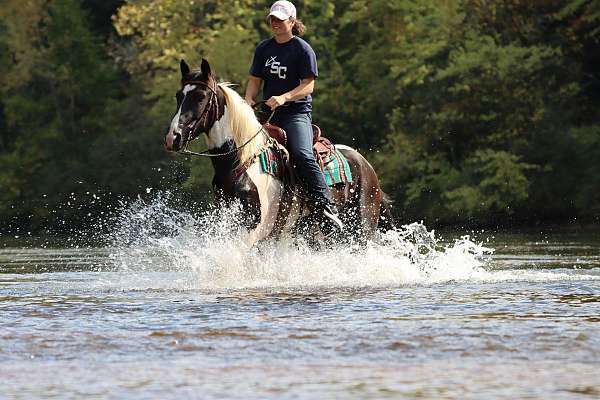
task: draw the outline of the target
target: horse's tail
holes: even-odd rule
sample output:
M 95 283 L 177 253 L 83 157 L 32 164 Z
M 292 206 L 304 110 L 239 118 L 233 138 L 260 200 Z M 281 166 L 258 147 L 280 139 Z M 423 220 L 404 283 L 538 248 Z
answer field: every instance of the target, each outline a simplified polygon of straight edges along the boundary
M 391 197 L 386 193 L 382 192 L 382 196 L 380 206 L 380 211 L 378 223 L 378 229 L 381 231 L 386 232 L 395 228 L 395 225 L 392 212 L 393 205 L 393 201 Z

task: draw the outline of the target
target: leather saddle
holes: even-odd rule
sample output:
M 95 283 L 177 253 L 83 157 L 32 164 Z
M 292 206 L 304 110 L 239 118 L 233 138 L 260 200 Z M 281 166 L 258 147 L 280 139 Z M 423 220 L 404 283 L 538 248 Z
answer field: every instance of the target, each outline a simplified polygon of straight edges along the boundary
M 321 136 L 321 129 L 316 125 L 312 123 L 313 137 L 313 148 L 316 154 L 322 157 L 328 154 L 334 150 L 334 144 L 326 138 Z M 280 127 L 270 123 L 265 123 L 263 126 L 270 136 L 274 139 L 281 145 L 287 149 L 287 132 Z

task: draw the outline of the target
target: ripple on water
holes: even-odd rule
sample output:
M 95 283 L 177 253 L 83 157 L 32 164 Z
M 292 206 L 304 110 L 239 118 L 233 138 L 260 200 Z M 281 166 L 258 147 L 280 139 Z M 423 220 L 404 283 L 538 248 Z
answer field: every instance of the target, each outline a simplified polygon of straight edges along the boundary
M 28 262 L 27 249 L 0 251 L 0 392 L 9 398 L 145 398 L 149 397 L 218 398 L 534 398 L 555 399 L 599 396 L 598 363 L 600 359 L 600 269 L 588 243 L 581 246 L 569 239 L 568 252 L 558 253 L 562 244 L 524 240 L 510 248 L 487 240 L 485 246 L 470 238 L 442 241 L 419 224 L 406 226 L 361 249 L 340 247 L 319 252 L 284 241 L 256 249 L 244 249 L 227 227 L 227 218 L 217 220 L 170 211 L 163 215 L 162 205 L 142 206 L 123 215 L 122 226 L 109 246 L 102 249 L 56 249 L 33 252 Z M 502 247 L 500 253 L 490 255 L 487 247 Z M 571 268 L 573 260 L 582 269 Z

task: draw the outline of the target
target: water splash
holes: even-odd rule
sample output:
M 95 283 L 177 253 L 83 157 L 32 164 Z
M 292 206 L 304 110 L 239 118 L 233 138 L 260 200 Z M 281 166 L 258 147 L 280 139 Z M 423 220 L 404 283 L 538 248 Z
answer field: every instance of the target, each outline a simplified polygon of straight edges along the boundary
M 467 236 L 445 245 L 421 223 L 414 223 L 386 233 L 364 246 L 352 245 L 336 246 L 316 251 L 302 241 L 286 238 L 250 248 L 243 242 L 244 230 L 239 224 L 241 209 L 236 205 L 221 209 L 211 209 L 194 214 L 172 208 L 168 194 L 161 194 L 150 201 L 140 199 L 123 210 L 111 235 L 112 248 L 111 257 L 118 271 L 130 273 L 143 272 L 178 272 L 184 288 L 205 288 L 320 287 L 385 287 L 418 284 L 430 284 L 454 280 L 465 280 L 489 275 L 485 268 L 485 258 L 492 250 L 474 242 Z

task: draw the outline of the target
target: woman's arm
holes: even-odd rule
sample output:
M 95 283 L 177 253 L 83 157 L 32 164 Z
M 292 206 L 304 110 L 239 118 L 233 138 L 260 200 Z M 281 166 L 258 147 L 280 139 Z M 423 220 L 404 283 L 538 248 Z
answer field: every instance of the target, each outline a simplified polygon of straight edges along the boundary
M 248 80 L 245 96 L 245 101 L 251 106 L 255 103 L 254 99 L 258 94 L 260 90 L 262 83 L 262 78 L 256 77 L 251 75 Z
M 268 105 L 272 110 L 282 105 L 287 102 L 296 100 L 304 97 L 311 94 L 313 92 L 315 79 L 314 76 L 312 76 L 301 80 L 300 84 L 292 90 L 281 95 L 273 96 L 266 101 L 266 105 Z

